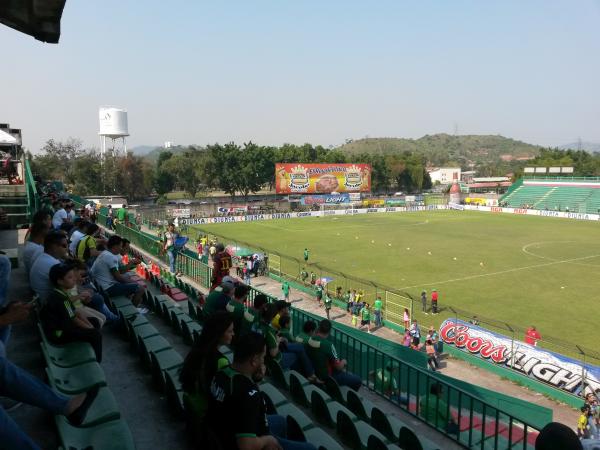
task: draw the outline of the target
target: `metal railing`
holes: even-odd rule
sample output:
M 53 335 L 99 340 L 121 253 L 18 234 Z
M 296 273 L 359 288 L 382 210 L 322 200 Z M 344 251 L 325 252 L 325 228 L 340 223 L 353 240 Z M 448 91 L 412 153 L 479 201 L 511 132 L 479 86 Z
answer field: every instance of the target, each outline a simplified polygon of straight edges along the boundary
M 40 209 L 40 197 L 37 191 L 36 184 L 31 171 L 29 159 L 24 158 L 25 174 L 25 180 L 27 199 L 27 208 L 28 218 L 31 222 L 34 214 Z

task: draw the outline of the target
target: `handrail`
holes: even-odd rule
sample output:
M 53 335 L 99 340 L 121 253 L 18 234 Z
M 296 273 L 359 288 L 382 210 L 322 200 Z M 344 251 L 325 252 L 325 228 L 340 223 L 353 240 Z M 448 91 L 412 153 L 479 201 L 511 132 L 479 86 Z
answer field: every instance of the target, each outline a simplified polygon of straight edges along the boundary
M 27 207 L 29 219 L 32 220 L 34 214 L 39 208 L 40 204 L 39 193 L 38 195 L 36 184 L 32 174 L 29 159 L 24 157 L 25 175 L 25 179 L 27 199 Z

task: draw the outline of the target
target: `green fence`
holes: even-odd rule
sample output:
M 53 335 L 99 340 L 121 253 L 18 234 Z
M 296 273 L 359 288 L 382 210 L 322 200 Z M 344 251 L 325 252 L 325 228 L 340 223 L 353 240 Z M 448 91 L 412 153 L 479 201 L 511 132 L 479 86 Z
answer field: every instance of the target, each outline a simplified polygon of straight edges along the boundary
M 25 181 L 27 197 L 27 211 L 28 217 L 31 222 L 33 216 L 40 208 L 41 204 L 39 195 L 37 191 L 36 184 L 31 171 L 30 164 L 28 159 L 24 158 L 25 176 Z

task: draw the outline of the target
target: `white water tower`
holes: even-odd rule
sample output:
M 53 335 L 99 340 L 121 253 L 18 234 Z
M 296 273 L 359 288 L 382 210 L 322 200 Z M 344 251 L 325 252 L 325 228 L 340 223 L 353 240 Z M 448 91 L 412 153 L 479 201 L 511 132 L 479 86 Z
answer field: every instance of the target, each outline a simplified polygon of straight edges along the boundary
M 127 149 L 125 137 L 129 136 L 128 129 L 127 111 L 125 109 L 109 106 L 103 106 L 99 108 L 99 135 L 101 138 L 101 153 L 103 160 L 106 150 L 106 138 L 112 139 L 112 150 L 115 151 L 115 144 L 120 140 L 122 144 L 123 153 L 127 153 Z

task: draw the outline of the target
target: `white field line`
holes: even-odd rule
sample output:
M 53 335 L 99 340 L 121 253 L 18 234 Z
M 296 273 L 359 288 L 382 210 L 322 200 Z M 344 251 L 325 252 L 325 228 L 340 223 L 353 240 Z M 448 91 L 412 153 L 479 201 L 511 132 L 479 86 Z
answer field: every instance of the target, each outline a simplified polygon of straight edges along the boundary
M 531 246 L 537 245 L 556 244 L 567 244 L 577 242 L 575 241 L 543 241 L 539 242 L 535 242 L 527 244 L 522 247 L 522 251 L 527 254 L 538 258 L 556 262 L 561 260 L 550 257 L 536 254 L 528 250 Z M 572 264 L 590 267 L 600 267 L 600 265 L 596 264 L 590 264 L 574 262 Z
M 514 268 L 490 273 L 473 275 L 464 277 L 429 283 L 419 284 L 411 286 L 405 286 L 398 289 L 401 290 L 409 289 L 419 287 L 437 285 L 469 280 L 515 272 L 523 270 L 533 269 L 566 263 L 585 260 L 600 257 L 600 254 L 562 260 L 556 260 L 551 262 L 545 263 Z

